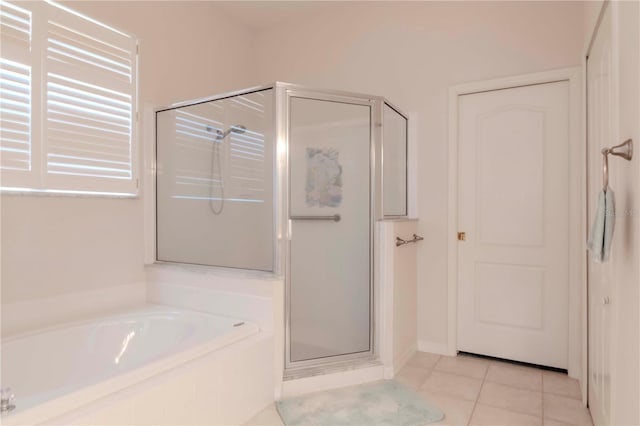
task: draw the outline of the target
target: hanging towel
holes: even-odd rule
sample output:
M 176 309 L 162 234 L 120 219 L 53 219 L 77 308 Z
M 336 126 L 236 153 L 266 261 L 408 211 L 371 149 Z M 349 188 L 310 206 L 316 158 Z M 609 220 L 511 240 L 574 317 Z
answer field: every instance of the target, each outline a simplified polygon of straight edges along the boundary
M 588 242 L 588 248 L 591 253 L 591 257 L 595 262 L 602 263 L 608 261 L 613 236 L 615 220 L 615 215 L 614 192 L 609 188 L 599 193 L 595 216 Z

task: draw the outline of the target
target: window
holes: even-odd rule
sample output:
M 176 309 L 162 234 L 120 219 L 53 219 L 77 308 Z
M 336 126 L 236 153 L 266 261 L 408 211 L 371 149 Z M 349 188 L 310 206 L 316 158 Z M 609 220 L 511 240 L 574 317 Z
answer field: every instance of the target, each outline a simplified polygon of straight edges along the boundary
M 136 195 L 138 186 L 135 137 L 136 104 L 137 40 L 131 36 L 52 2 L 9 2 L 0 0 L 0 166 L 3 191 L 25 191 L 127 195 Z

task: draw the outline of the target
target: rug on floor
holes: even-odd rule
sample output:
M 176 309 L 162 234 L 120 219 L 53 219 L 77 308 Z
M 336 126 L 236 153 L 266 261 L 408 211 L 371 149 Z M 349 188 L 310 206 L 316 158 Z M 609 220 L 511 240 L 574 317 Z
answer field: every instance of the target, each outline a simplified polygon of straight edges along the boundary
M 286 426 L 318 425 L 355 425 L 410 425 L 415 426 L 424 425 L 441 420 L 444 416 L 442 411 L 430 405 L 419 395 L 413 390 L 398 382 L 391 380 L 387 380 L 357 386 L 326 391 L 284 399 L 276 403 L 278 411 Z

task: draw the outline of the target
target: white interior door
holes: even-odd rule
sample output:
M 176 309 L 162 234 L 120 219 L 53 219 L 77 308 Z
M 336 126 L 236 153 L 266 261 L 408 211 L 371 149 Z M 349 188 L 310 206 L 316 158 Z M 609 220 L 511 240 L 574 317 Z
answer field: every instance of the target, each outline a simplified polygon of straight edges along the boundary
M 612 114 L 614 90 L 612 68 L 613 63 L 612 46 L 612 37 L 611 8 L 607 7 L 598 28 L 587 60 L 588 150 L 589 171 L 588 178 L 588 224 L 592 223 L 596 206 L 595 198 L 602 185 L 602 160 L 601 149 L 615 141 Z M 611 322 L 610 307 L 608 303 L 612 290 L 611 285 L 613 269 L 610 263 L 599 264 L 589 261 L 588 266 L 588 387 L 588 395 L 589 405 L 595 424 L 609 424 L 610 414 L 610 375 Z
M 466 240 L 458 242 L 458 350 L 565 369 L 568 364 L 569 157 L 569 81 L 560 81 L 464 95 L 459 97 L 458 182 L 458 230 L 466 233 Z

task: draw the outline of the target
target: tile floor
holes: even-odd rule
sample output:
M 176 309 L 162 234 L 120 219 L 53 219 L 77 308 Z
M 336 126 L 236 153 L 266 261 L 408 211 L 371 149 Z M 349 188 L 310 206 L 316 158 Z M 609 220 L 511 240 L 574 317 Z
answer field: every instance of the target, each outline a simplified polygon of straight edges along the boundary
M 590 414 L 582 404 L 579 383 L 563 374 L 500 362 L 465 356 L 450 357 L 418 352 L 396 376 L 397 380 L 414 389 L 428 401 L 445 412 L 445 420 L 436 424 L 454 426 L 463 425 L 518 426 L 522 425 L 557 426 L 567 425 L 586 426 L 592 425 Z M 273 404 L 246 424 L 254 426 L 281 426 L 282 422 Z

